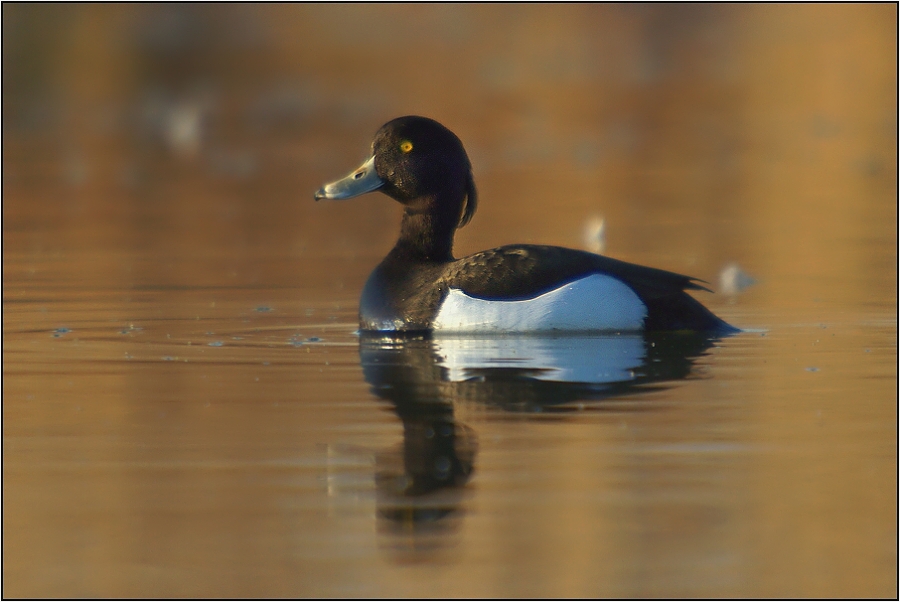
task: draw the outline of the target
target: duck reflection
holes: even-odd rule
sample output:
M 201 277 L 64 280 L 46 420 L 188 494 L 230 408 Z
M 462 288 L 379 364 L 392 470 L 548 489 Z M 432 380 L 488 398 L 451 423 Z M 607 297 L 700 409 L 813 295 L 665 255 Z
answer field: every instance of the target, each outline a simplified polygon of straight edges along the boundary
M 377 455 L 375 481 L 379 530 L 407 536 L 399 543 L 399 548 L 419 550 L 439 545 L 439 541 L 428 536 L 453 532 L 458 523 L 450 517 L 459 514 L 462 498 L 462 487 L 472 473 L 477 447 L 477 440 L 471 428 L 455 421 L 452 397 L 447 395 L 442 367 L 437 363 L 431 342 L 423 338 L 403 338 L 363 337 L 360 352 L 365 377 L 378 397 L 390 401 L 403 424 L 403 442 L 399 449 L 385 451 Z
M 593 336 L 426 336 L 366 334 L 360 340 L 360 356 L 365 378 L 379 398 L 390 401 L 403 424 L 403 441 L 400 451 L 383 452 L 376 460 L 377 515 L 386 522 L 380 529 L 405 533 L 446 531 L 445 518 L 460 513 L 463 486 L 472 474 L 478 444 L 474 431 L 454 419 L 454 403 L 476 403 L 512 412 L 574 412 L 603 408 L 599 401 L 663 386 L 663 382 L 686 378 L 695 362 L 716 339 L 692 333 L 652 333 L 648 334 Z

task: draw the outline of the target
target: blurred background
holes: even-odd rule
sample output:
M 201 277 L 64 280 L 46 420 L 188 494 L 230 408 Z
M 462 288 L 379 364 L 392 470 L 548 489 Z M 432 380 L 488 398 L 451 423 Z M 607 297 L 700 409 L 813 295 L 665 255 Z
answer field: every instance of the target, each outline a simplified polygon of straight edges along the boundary
M 897 4 L 2 4 L 4 476 L 4 596 L 160 596 L 717 597 L 896 596 Z M 480 200 L 478 214 L 457 236 L 456 256 L 516 241 L 602 250 L 610 256 L 704 278 L 721 294 L 697 296 L 729 322 L 755 331 L 726 341 L 683 386 L 648 395 L 651 410 L 537 423 L 480 410 L 467 420 L 482 444 L 453 553 L 436 559 L 405 551 L 392 560 L 355 499 L 336 515 L 320 484 L 320 445 L 397 442 L 399 421 L 373 400 L 359 366 L 355 308 L 364 279 L 396 239 L 401 209 L 380 193 L 341 203 L 314 203 L 313 191 L 360 165 L 380 125 L 405 113 L 432 116 L 460 136 L 472 160 Z
M 343 205 L 317 206 L 310 197 L 320 184 L 350 172 L 367 153 L 372 135 L 383 122 L 402 114 L 421 114 L 440 120 L 462 138 L 471 156 L 482 199 L 479 215 L 458 237 L 458 255 L 512 241 L 582 245 L 584 226 L 592 219 L 604 219 L 608 254 L 712 279 L 723 264 L 737 259 L 755 274 L 859 271 L 864 282 L 844 292 L 848 301 L 862 301 L 891 274 L 897 257 L 863 241 L 896 235 L 896 7 L 892 5 L 577 5 L 547 6 L 415 5 L 75 5 L 10 5 L 3 8 L 3 121 L 4 251 L 29 247 L 66 250 L 137 244 L 163 252 L 255 252 L 383 255 L 395 238 L 399 209 L 378 194 Z M 788 303 L 796 290 L 768 290 Z M 861 241 L 848 248 L 835 243 L 850 238 Z

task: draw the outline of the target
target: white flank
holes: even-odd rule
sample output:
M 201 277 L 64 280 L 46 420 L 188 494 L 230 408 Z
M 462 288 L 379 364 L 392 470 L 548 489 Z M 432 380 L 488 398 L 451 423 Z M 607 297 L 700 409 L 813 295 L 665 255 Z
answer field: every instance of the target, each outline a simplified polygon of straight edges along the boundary
M 433 324 L 433 329 L 447 332 L 488 332 L 585 331 L 634 331 L 642 329 L 647 310 L 640 298 L 627 285 L 609 275 L 593 274 L 550 291 L 531 299 L 515 301 L 499 301 L 474 298 L 457 289 L 451 289 L 441 306 Z

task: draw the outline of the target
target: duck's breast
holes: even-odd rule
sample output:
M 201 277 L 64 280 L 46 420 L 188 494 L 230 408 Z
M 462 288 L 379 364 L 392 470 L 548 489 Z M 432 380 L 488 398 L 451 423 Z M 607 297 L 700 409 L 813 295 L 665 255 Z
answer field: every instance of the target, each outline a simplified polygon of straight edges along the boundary
M 604 274 L 591 274 L 529 299 L 509 301 L 477 298 L 468 295 L 460 289 L 451 288 L 439 308 L 432 325 L 435 330 L 454 332 L 626 331 L 642 330 L 648 309 L 635 292 L 620 280 Z

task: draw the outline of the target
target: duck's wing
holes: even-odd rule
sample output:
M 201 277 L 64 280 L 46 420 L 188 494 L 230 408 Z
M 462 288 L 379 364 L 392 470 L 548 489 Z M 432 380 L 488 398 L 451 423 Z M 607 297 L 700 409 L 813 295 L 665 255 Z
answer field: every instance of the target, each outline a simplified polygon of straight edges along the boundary
M 442 278 L 444 287 L 460 289 L 469 296 L 491 300 L 515 300 L 530 299 L 571 282 L 592 274 L 606 274 L 627 283 L 648 307 L 645 328 L 655 330 L 696 330 L 725 331 L 734 329 L 715 316 L 684 291 L 689 290 L 709 290 L 696 279 L 672 272 L 638 265 L 583 251 L 551 246 L 529 245 L 509 245 L 470 255 L 448 264 Z
M 598 273 L 609 275 L 624 281 L 642 297 L 657 298 L 689 290 L 710 290 L 697 283 L 697 279 L 667 271 L 638 265 L 583 251 L 551 246 L 527 245 L 508 245 L 470 255 L 448 265 L 444 275 L 444 282 L 452 288 L 457 288 L 471 296 L 486 299 L 528 299 L 588 275 Z

